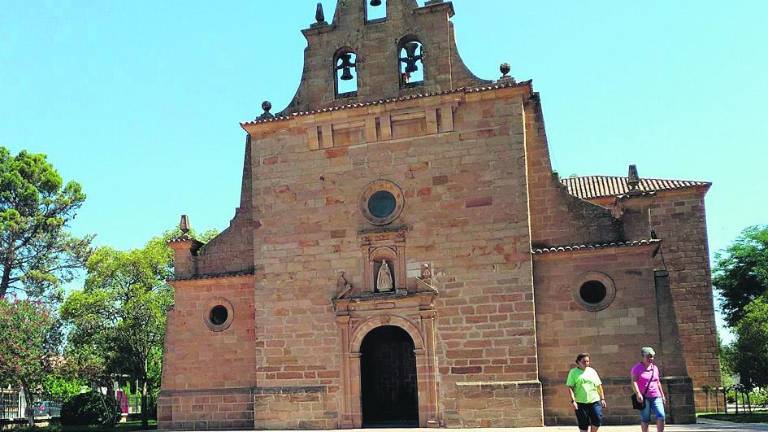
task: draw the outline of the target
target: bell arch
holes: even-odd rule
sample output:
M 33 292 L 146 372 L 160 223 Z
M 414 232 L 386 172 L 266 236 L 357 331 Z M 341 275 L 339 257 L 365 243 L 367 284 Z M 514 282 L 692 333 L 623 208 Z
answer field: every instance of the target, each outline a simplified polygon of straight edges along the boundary
M 362 0 L 365 4 L 365 22 L 369 23 L 385 21 L 387 18 L 387 0 Z
M 416 86 L 423 85 L 426 79 L 424 43 L 415 35 L 410 34 L 401 38 L 398 42 L 397 48 L 398 58 L 398 71 L 400 82 L 400 88 L 406 88 Z
M 358 59 L 357 53 L 351 47 L 342 47 L 335 52 L 333 59 L 333 74 L 335 94 L 335 98 L 352 97 L 357 95 L 359 84 L 359 77 L 357 65 Z

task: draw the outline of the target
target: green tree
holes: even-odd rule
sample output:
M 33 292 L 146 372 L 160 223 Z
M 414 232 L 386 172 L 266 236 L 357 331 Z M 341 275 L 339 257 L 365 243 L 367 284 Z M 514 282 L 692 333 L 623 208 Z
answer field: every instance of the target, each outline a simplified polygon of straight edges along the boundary
M 46 397 L 57 401 L 64 402 L 68 400 L 72 397 L 79 394 L 88 389 L 87 384 L 84 380 L 76 378 L 71 378 L 58 373 L 54 370 L 54 372 L 47 375 L 44 379 L 42 385 L 42 390 Z
M 166 313 L 173 300 L 172 288 L 165 281 L 172 276 L 172 252 L 163 238 L 155 238 L 147 243 L 143 248 L 129 251 L 120 251 L 107 247 L 98 248 L 86 263 L 87 275 L 84 288 L 69 295 L 61 307 L 61 316 L 70 326 L 68 354 L 75 362 L 90 369 L 86 374 L 95 379 L 126 378 L 138 382 L 142 393 L 142 426 L 147 428 L 148 396 L 159 384 L 159 374 L 151 372 L 160 368 L 166 321 Z
M 55 168 L 47 162 L 45 154 L 31 154 L 23 150 L 13 157 L 5 147 L 0 147 L 0 299 L 12 292 L 20 292 L 31 298 L 44 298 L 55 301 L 61 298 L 61 285 L 72 280 L 77 269 L 81 268 L 89 253 L 92 237 L 78 238 L 71 235 L 68 230 L 68 225 L 73 219 L 86 198 L 79 184 L 71 181 L 65 184 Z
M 739 321 L 736 327 L 736 334 L 737 338 L 734 344 L 732 352 L 732 366 L 734 370 L 740 377 L 740 382 L 749 390 L 768 386 L 768 294 L 753 301 L 744 308 L 744 315 Z
M 735 327 L 743 315 L 746 307 L 754 300 L 768 292 L 768 226 L 746 228 L 737 240 L 722 253 L 716 254 L 716 260 L 713 283 L 723 299 L 721 309 L 729 326 Z
M 25 300 L 12 300 L 0 299 L 0 382 L 13 385 L 18 388 L 22 388 L 28 405 L 32 403 L 34 395 L 41 389 L 47 375 L 51 370 L 52 359 L 56 356 L 52 335 L 55 328 L 54 319 L 47 308 L 42 303 Z M 29 408 L 26 413 L 30 426 L 34 425 L 33 411 Z

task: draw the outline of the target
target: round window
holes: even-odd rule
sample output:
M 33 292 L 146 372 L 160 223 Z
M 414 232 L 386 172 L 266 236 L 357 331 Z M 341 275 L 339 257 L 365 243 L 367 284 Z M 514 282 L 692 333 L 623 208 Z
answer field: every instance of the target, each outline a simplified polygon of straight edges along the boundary
M 398 218 L 404 207 L 403 191 L 394 183 L 386 180 L 377 180 L 367 185 L 360 196 L 360 209 L 363 215 L 371 224 L 378 225 L 386 225 L 391 223 Z
M 227 299 L 220 297 L 208 300 L 206 307 L 202 310 L 202 319 L 204 324 L 212 331 L 219 332 L 227 330 L 232 324 L 234 317 L 234 312 L 233 305 Z
M 606 298 L 607 292 L 606 286 L 602 283 L 598 281 L 587 281 L 580 287 L 579 294 L 581 298 L 584 302 L 592 305 L 596 305 L 601 303 Z
M 375 193 L 368 199 L 368 209 L 373 216 L 379 218 L 386 218 L 392 214 L 395 211 L 397 203 L 393 194 L 388 191 L 381 190 Z
M 572 290 L 572 295 L 575 302 L 588 311 L 593 312 L 597 312 L 608 308 L 612 303 L 616 296 L 616 287 L 614 281 L 606 274 L 599 272 L 587 272 L 579 276 L 574 282 Z
M 226 323 L 229 314 L 227 308 L 221 305 L 218 305 L 211 309 L 209 319 L 212 324 L 216 326 L 220 326 Z

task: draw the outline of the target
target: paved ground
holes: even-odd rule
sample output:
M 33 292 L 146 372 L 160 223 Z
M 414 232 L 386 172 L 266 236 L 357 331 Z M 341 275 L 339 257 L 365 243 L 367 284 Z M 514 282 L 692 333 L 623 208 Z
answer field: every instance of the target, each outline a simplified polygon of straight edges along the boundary
M 667 425 L 665 432 L 723 432 L 727 431 L 740 432 L 763 432 L 768 431 L 768 425 L 762 424 L 739 424 L 723 422 L 708 421 L 704 424 L 688 425 Z M 363 432 L 412 432 L 416 431 L 429 432 L 465 432 L 469 431 L 476 432 L 579 432 L 575 426 L 568 427 L 525 428 L 511 429 L 411 429 L 367 429 Z M 639 432 L 641 427 L 637 426 L 605 426 L 600 428 L 600 432 Z M 655 426 L 651 426 L 650 432 L 655 432 Z M 345 430 L 337 432 L 350 432 L 350 430 Z

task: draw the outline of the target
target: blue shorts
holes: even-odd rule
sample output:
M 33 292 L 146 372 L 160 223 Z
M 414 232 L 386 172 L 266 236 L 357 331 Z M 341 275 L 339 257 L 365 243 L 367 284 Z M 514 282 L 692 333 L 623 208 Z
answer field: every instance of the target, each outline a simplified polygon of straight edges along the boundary
M 602 425 L 602 407 L 600 402 L 596 402 L 592 403 L 578 403 L 578 409 L 576 413 L 579 430 L 588 430 L 590 425 L 598 427 Z
M 641 423 L 650 423 L 651 412 L 652 410 L 657 420 L 665 420 L 665 411 L 662 397 L 655 397 L 653 398 L 646 398 L 644 402 L 644 408 L 640 411 Z

